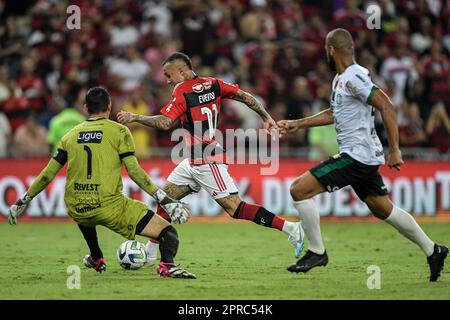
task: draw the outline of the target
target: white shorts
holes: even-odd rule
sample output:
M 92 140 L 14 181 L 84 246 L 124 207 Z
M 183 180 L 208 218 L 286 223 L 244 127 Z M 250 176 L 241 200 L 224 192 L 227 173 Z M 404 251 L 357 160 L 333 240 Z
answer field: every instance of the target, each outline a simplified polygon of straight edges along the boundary
M 228 172 L 228 165 L 220 163 L 215 164 L 191 165 L 188 159 L 185 159 L 173 170 L 167 179 L 168 182 L 177 185 L 187 185 L 192 191 L 197 192 L 202 188 L 203 188 L 215 199 L 223 198 L 232 194 L 238 193 L 238 190 L 231 177 Z

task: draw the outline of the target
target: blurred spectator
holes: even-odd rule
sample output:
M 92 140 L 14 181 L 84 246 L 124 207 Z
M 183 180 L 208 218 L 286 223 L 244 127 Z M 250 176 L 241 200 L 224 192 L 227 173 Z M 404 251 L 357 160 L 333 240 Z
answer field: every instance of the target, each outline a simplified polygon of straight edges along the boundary
M 264 39 L 266 40 L 275 39 L 276 35 L 276 28 L 274 20 L 268 11 L 267 4 L 266 0 L 249 0 L 250 9 L 247 13 L 242 16 L 240 23 L 240 30 L 242 35 L 245 40 L 249 40 Z
M 8 146 L 10 141 L 11 135 L 11 128 L 9 124 L 9 122 L 5 114 L 4 114 L 0 112 L 0 158 L 4 158 L 8 156 Z
M 144 80 L 148 75 L 150 71 L 150 67 L 148 63 L 143 59 L 142 59 L 140 54 L 134 46 L 127 46 L 124 51 L 124 57 L 119 59 L 113 59 L 110 63 L 109 68 L 109 72 L 113 75 L 119 77 L 120 85 L 120 89 L 125 92 L 130 92 L 140 86 Z
M 57 150 L 58 145 L 62 137 L 69 131 L 74 127 L 84 121 L 86 118 L 82 111 L 83 103 L 81 99 L 84 99 L 86 92 L 85 90 L 81 90 L 79 96 L 80 97 L 77 102 L 73 108 L 70 104 L 66 107 L 58 114 L 52 118 L 49 124 L 48 137 L 48 142 L 52 149 L 52 154 L 54 154 Z
M 363 11 L 358 8 L 358 4 L 356 0 L 345 0 L 345 8 L 335 11 L 333 16 L 333 20 L 332 24 L 334 29 L 338 27 L 347 29 L 351 33 L 356 36 L 366 29 L 366 21 L 365 16 Z
M 151 150 L 155 145 L 154 130 L 145 126 L 143 126 L 137 123 L 131 123 L 128 125 L 133 136 L 135 142 L 136 154 L 139 157 L 147 157 L 151 155 Z M 142 87 L 141 87 L 134 90 L 131 94 L 129 100 L 126 100 L 123 105 L 123 110 L 137 114 L 144 115 L 144 116 L 151 115 L 150 109 L 143 96 L 144 91 Z
M 405 122 L 399 126 L 399 138 L 400 146 L 411 147 L 419 147 L 423 146 L 426 140 L 426 137 L 424 129 L 424 124 L 420 116 L 420 112 L 417 104 L 414 103 L 408 106 L 405 113 L 406 117 Z
M 34 57 L 28 56 L 23 59 L 21 66 L 21 71 L 17 80 L 17 84 L 22 90 L 24 96 L 28 99 L 30 106 L 35 112 L 39 112 L 43 110 L 45 102 L 44 97 L 44 83 L 41 77 L 35 72 L 36 68 L 37 62 Z
M 214 54 L 219 57 L 223 56 L 229 59 L 233 59 L 233 46 L 238 38 L 238 31 L 235 27 L 233 21 L 233 16 L 230 9 L 226 8 L 223 12 L 223 14 L 215 29 L 214 38 Z
M 432 38 L 433 34 L 432 33 L 432 26 L 429 18 L 425 17 L 421 19 L 420 26 L 420 31 L 415 33 L 411 36 L 411 45 L 412 49 L 421 54 L 427 49 L 431 46 Z
M 386 80 L 393 80 L 395 83 L 395 89 L 390 97 L 394 105 L 397 109 L 398 122 L 400 123 L 403 121 L 404 117 L 403 113 L 401 109 L 401 105 L 403 102 L 406 88 L 409 84 L 411 87 L 418 78 L 418 73 L 415 66 L 415 61 L 410 55 L 408 48 L 408 35 L 404 33 L 397 33 L 396 44 L 392 55 L 384 60 L 382 65 L 380 75 Z
M 25 123 L 18 128 L 14 134 L 13 138 L 12 149 L 12 155 L 17 158 L 42 157 L 49 155 L 49 146 L 47 142 L 47 130 L 37 122 L 36 116 L 34 113 L 30 113 Z
M 53 93 L 51 94 L 55 94 L 58 89 L 58 85 L 63 75 L 62 74 L 62 70 L 63 60 L 61 55 L 59 54 L 53 54 L 50 59 L 50 63 L 45 80 L 45 85 L 46 83 L 48 89 Z
M 429 138 L 430 146 L 438 149 L 441 153 L 448 152 L 450 145 L 450 118 L 443 104 L 439 103 L 433 107 L 429 118 L 426 125 L 426 132 Z
M 441 42 L 436 39 L 432 41 L 430 54 L 424 57 L 421 62 L 422 72 L 426 82 L 428 85 L 426 89 L 428 102 L 432 104 L 442 101 L 445 103 L 450 103 L 450 89 L 449 85 L 450 71 L 450 59 L 444 54 Z
M 0 31 L 0 64 L 4 64 L 9 66 L 9 71 L 12 77 L 16 77 L 19 72 L 21 60 L 22 55 L 25 53 L 24 34 L 22 34 L 18 24 L 19 20 L 18 17 L 11 16 L 6 18 L 5 29 L 1 28 L 4 31 Z
M 296 119 L 303 118 L 306 113 L 310 113 L 310 109 L 312 104 L 312 99 L 311 95 L 309 91 L 309 87 L 306 78 L 302 77 L 297 77 L 294 81 L 291 98 L 287 101 L 286 119 Z
M 156 0 L 152 1 L 145 1 L 143 4 L 144 11 L 143 13 L 143 17 L 149 19 L 153 18 L 155 22 L 154 32 L 159 34 L 163 36 L 164 38 L 169 39 L 171 38 L 171 34 L 172 14 L 168 6 L 169 1 L 163 0 Z
M 139 33 L 136 27 L 132 23 L 132 18 L 128 13 L 124 12 L 119 12 L 116 16 L 116 23 L 111 26 L 109 30 L 110 34 L 110 43 L 113 47 L 120 48 L 132 45 L 136 43 L 139 37 Z
M 180 35 L 183 45 L 183 52 L 190 56 L 198 55 L 203 57 L 207 54 L 209 54 L 208 49 L 212 49 L 208 45 L 208 40 L 210 39 L 211 27 L 203 5 L 198 1 L 194 1 L 183 14 L 180 24 Z
M 23 95 L 23 92 L 19 86 L 13 81 L 11 81 L 6 88 L 8 89 L 7 96 L 9 97 L 4 100 L 1 106 L 3 111 L 7 116 L 13 131 L 14 131 L 26 121 L 27 116 L 31 110 L 31 106 L 28 98 Z
M 214 76 L 226 82 L 232 83 L 236 83 L 236 77 L 234 73 L 232 64 L 230 60 L 224 57 L 222 57 L 217 60 L 214 67 Z
M 285 94 L 289 95 L 291 91 L 291 85 L 296 77 L 302 74 L 303 68 L 303 61 L 300 57 L 299 52 L 299 48 L 294 45 L 294 43 L 289 43 L 282 47 L 281 47 L 279 52 L 277 60 L 279 61 L 276 65 L 278 75 L 283 78 L 286 83 Z

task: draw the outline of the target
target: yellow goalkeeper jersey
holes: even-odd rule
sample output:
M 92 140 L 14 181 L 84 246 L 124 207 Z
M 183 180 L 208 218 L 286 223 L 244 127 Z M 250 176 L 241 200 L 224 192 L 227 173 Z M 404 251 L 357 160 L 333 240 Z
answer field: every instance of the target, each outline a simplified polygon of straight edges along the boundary
M 77 216 L 89 217 L 91 212 L 98 212 L 103 207 L 110 207 L 123 200 L 121 175 L 122 167 L 121 159 L 128 156 L 134 155 L 135 150 L 134 141 L 128 128 L 116 122 L 103 118 L 90 118 L 75 127 L 63 137 L 58 148 L 60 152 L 66 154 L 68 163 L 65 196 L 65 201 L 70 213 Z

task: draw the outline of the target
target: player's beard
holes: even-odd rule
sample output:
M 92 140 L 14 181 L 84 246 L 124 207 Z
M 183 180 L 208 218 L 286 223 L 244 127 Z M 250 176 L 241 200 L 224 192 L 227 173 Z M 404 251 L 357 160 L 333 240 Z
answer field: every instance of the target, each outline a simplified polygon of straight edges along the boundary
M 330 69 L 334 72 L 336 71 L 336 64 L 334 60 L 331 56 L 328 55 L 328 53 L 326 55 L 327 57 L 327 61 Z

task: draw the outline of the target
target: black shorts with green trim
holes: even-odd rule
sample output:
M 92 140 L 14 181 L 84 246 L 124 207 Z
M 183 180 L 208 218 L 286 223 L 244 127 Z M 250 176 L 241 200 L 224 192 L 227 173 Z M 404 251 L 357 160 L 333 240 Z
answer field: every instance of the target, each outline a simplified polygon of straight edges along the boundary
M 327 160 L 322 162 L 310 170 L 311 174 L 321 183 L 328 192 L 334 192 L 348 185 L 352 187 L 359 198 L 364 201 L 368 195 L 388 195 L 388 190 L 383 181 L 381 176 L 378 171 L 379 165 L 366 165 L 354 159 L 345 153 L 341 153 L 341 154 L 334 156 Z

